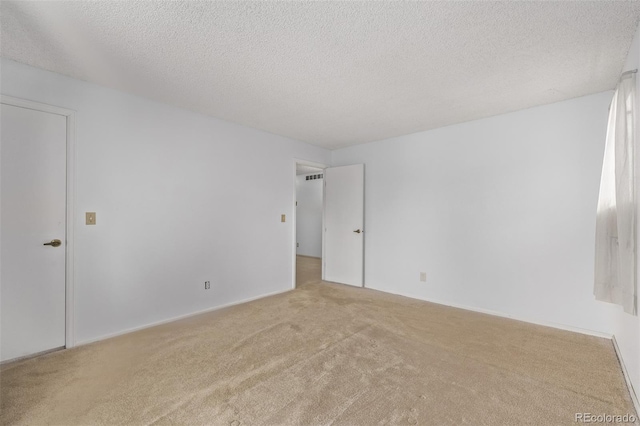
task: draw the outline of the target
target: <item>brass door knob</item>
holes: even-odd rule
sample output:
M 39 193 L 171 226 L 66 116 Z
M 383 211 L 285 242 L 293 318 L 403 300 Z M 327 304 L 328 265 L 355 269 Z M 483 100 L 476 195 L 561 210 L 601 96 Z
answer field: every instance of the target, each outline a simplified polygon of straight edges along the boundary
M 57 239 L 54 239 L 47 243 L 45 243 L 42 245 L 48 246 L 57 247 L 61 245 L 61 240 Z
M 352 232 L 357 233 L 358 233 L 358 234 L 362 232 L 360 229 L 355 230 Z

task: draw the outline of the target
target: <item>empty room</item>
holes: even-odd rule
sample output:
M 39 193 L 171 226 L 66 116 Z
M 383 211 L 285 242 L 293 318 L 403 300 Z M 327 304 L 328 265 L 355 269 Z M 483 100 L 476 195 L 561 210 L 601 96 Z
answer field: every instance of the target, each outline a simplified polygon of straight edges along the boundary
M 533 425 L 640 424 L 640 322 L 638 315 L 640 160 L 640 1 L 8 1 L 0 0 L 0 425 Z

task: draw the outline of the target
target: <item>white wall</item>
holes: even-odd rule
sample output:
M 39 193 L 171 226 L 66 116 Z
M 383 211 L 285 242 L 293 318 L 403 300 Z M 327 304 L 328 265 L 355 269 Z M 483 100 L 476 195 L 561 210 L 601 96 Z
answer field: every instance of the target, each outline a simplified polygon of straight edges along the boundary
M 611 333 L 611 313 L 616 307 L 595 300 L 592 292 L 593 280 L 595 216 L 608 110 L 612 91 L 563 102 L 378 142 L 333 151 L 333 166 L 365 162 L 365 278 L 367 287 L 427 300 L 491 311 L 534 322 L 549 323 L 605 333 Z M 418 281 L 421 270 L 427 273 L 427 284 Z
M 638 316 L 633 316 L 625 313 L 621 308 L 617 308 L 612 314 L 612 330 L 622 354 L 623 360 L 631 378 L 636 395 L 640 397 L 640 320 Z M 624 71 L 640 68 L 640 26 L 636 32 L 623 72 Z M 640 200 L 640 126 L 636 125 L 636 180 L 637 199 Z M 640 76 L 637 75 L 636 100 L 637 113 L 636 122 L 640 125 Z M 640 231 L 637 235 L 636 246 L 640 248 Z M 640 209 L 637 210 L 637 223 L 640 224 Z M 640 265 L 640 250 L 637 251 L 637 257 L 638 264 Z
M 297 254 L 307 256 L 318 257 L 322 257 L 322 223 L 323 201 L 323 179 L 306 180 L 306 175 L 298 175 L 296 178 L 296 195 L 297 203 L 296 222 L 296 237 L 298 245 Z M 322 174 L 322 171 L 313 174 Z
M 292 288 L 293 233 L 292 222 L 280 223 L 280 214 L 293 215 L 293 183 L 291 178 L 293 158 L 329 163 L 330 152 L 313 146 L 212 118 L 2 59 L 1 92 L 8 95 L 77 110 L 76 195 L 76 263 L 75 280 L 76 338 L 79 343 L 173 317 Z M 97 226 L 83 225 L 85 211 L 97 211 Z M 211 280 L 211 290 L 204 291 L 204 280 Z

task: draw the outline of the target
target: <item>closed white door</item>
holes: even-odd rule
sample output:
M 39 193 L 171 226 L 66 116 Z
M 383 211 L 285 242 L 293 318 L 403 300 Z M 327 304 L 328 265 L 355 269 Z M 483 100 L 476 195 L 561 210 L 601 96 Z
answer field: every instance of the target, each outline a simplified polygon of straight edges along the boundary
M 325 191 L 325 206 L 324 217 L 325 221 L 324 244 L 324 280 L 357 286 L 363 286 L 364 236 L 364 164 L 328 168 L 324 170 Z
M 0 327 L 0 360 L 5 361 L 65 346 L 65 287 L 66 145 L 66 117 L 59 115 L 10 105 L 2 104 L 0 115 Z M 60 244 L 50 243 L 59 239 Z

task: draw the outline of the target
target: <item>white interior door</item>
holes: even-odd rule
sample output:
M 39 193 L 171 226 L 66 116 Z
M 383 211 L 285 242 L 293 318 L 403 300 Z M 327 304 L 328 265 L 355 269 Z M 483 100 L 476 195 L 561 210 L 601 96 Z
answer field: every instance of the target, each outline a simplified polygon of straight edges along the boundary
M 4 361 L 65 346 L 65 220 L 66 208 L 66 117 L 59 115 L 10 105 L 2 104 L 0 119 L 0 268 L 0 360 Z M 57 239 L 62 243 L 58 246 L 44 244 Z
M 364 164 L 328 168 L 324 170 L 325 192 L 324 222 L 325 226 L 324 237 L 324 280 L 357 286 L 363 286 L 364 236 Z

